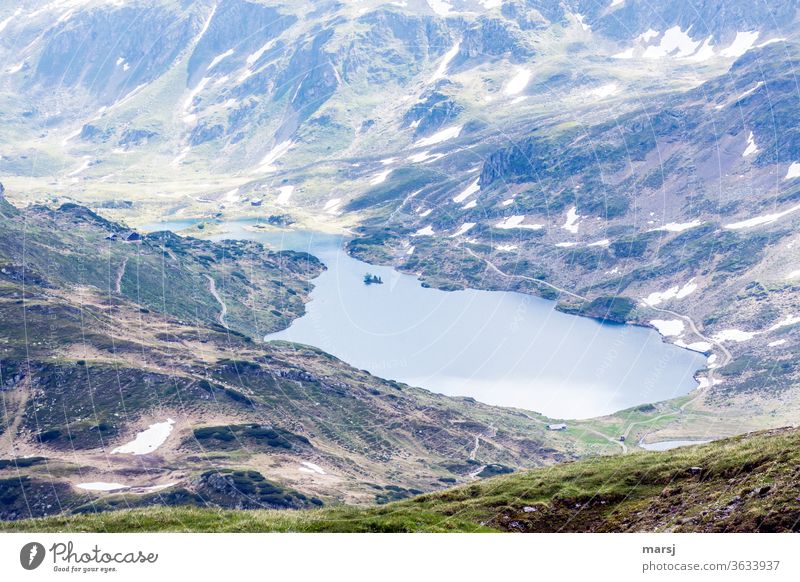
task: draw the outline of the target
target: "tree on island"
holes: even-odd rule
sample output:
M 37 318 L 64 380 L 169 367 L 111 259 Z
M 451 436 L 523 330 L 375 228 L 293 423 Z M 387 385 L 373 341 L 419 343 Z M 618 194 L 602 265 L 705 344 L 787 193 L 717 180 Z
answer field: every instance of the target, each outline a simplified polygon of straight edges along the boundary
M 368 285 L 373 284 L 382 284 L 383 282 L 381 277 L 376 275 L 373 275 L 369 273 L 367 273 L 364 277 L 364 284 Z

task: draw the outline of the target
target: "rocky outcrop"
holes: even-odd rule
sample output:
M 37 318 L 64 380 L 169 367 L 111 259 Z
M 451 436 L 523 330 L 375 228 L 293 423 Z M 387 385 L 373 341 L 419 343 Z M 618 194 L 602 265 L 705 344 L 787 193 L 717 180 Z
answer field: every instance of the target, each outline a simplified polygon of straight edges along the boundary
M 535 51 L 515 24 L 504 20 L 492 18 L 481 18 L 469 26 L 464 32 L 457 59 L 460 64 L 467 60 L 492 58 L 507 56 L 517 60 L 528 59 L 534 55 Z
M 82 141 L 97 142 L 107 141 L 113 134 L 113 129 L 108 128 L 104 129 L 92 124 L 85 124 L 82 128 L 79 137 Z
M 152 139 L 158 135 L 157 132 L 149 130 L 132 128 L 134 129 L 128 129 L 123 132 L 117 144 L 125 148 L 145 145 Z
M 402 119 L 405 126 L 416 126 L 415 135 L 427 135 L 453 122 L 463 110 L 463 106 L 457 103 L 453 98 L 438 91 L 433 91 L 424 96 L 423 100 L 413 105 L 406 113 Z
M 218 471 L 207 471 L 192 481 L 191 485 L 203 498 L 205 503 L 221 507 L 241 509 L 298 509 L 324 505 L 319 499 L 310 498 L 299 492 L 284 488 L 276 483 L 266 480 L 258 471 L 222 469 Z
M 189 143 L 194 146 L 200 145 L 204 143 L 218 138 L 225 133 L 225 127 L 221 124 L 208 125 L 204 123 L 196 126 L 191 132 L 189 138 Z

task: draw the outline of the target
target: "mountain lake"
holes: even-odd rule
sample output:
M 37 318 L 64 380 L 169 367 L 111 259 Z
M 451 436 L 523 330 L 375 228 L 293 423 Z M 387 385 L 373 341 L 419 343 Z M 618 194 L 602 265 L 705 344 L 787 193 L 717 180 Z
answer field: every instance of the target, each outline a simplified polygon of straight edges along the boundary
M 255 230 L 253 219 L 224 223 L 225 233 L 213 239 L 246 239 L 264 242 L 275 250 L 305 251 L 317 257 L 328 267 L 315 281 L 305 313 L 285 330 L 266 336 L 265 340 L 282 340 L 312 345 L 372 374 L 452 396 L 467 396 L 488 404 L 513 407 L 539 412 L 553 418 L 587 418 L 608 414 L 630 407 L 686 395 L 699 385 L 693 375 L 706 364 L 706 356 L 664 342 L 655 330 L 637 326 L 609 324 L 556 311 L 553 301 L 514 292 L 473 290 L 445 291 L 422 287 L 418 279 L 389 267 L 371 265 L 350 257 L 344 250 L 346 237 L 303 230 Z M 190 220 L 174 224 L 148 225 L 145 230 L 191 225 Z M 382 284 L 364 284 L 367 272 L 381 278 Z

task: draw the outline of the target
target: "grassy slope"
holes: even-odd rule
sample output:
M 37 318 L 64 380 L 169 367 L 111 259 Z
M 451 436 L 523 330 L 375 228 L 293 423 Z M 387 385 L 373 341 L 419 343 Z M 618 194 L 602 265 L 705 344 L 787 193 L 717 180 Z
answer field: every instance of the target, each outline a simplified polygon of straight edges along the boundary
M 30 520 L 0 525 L 3 531 L 184 531 L 229 532 L 294 531 L 310 532 L 517 531 L 552 532 L 687 531 L 797 531 L 800 527 L 800 489 L 797 484 L 800 468 L 800 430 L 785 429 L 739 437 L 688 449 L 591 459 L 495 478 L 378 507 L 360 509 L 347 507 L 293 512 L 164 508 Z
M 323 268 L 319 261 L 305 253 L 271 252 L 258 243 L 221 242 L 215 244 L 190 238 L 181 238 L 169 233 L 152 233 L 136 244 L 126 244 L 122 238 L 129 232 L 121 225 L 107 221 L 83 207 L 65 204 L 58 210 L 35 206 L 18 211 L 3 200 L 0 209 L 0 267 L 17 274 L 15 280 L 22 280 L 23 272 L 29 284 L 36 277 L 50 286 L 61 287 L 90 285 L 111 295 L 125 297 L 147 308 L 189 321 L 207 324 L 217 324 L 221 307 L 209 288 L 209 280 L 214 279 L 216 291 L 227 306 L 225 323 L 235 330 L 255 337 L 285 328 L 304 311 L 304 302 L 311 287 L 310 282 Z

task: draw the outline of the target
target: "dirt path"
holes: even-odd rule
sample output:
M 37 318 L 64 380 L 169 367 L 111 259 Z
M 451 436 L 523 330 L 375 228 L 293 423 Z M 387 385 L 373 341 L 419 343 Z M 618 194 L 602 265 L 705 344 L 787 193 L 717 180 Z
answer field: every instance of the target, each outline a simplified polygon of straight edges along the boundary
M 619 440 L 609 436 L 597 430 L 584 426 L 580 426 L 579 429 L 584 430 L 591 433 L 601 437 L 605 439 L 610 443 L 621 447 L 623 454 L 628 452 L 628 448 L 625 442 Z
M 655 311 L 667 314 L 678 318 L 687 323 L 693 334 L 702 340 L 714 346 L 718 349 L 722 357 L 715 367 L 708 370 L 708 383 L 700 390 L 696 396 L 682 405 L 678 410 L 684 410 L 690 405 L 702 397 L 716 382 L 716 370 L 726 365 L 732 361 L 733 357 L 729 350 L 721 343 L 705 335 L 700 331 L 691 317 L 666 309 L 649 307 Z
M 504 272 L 497 267 L 493 262 L 486 258 L 479 255 L 467 247 L 462 247 L 471 255 L 476 258 L 485 262 L 489 268 L 501 276 L 507 278 L 517 278 L 527 280 L 541 284 L 550 288 L 558 292 L 585 301 L 589 300 L 587 298 L 565 289 L 552 284 L 542 279 L 520 275 L 511 275 Z
M 116 276 L 115 285 L 115 293 L 121 294 L 121 283 L 125 273 L 128 260 L 126 256 L 118 269 Z
M 219 323 L 228 330 L 228 326 L 225 321 L 225 317 L 227 313 L 227 307 L 225 303 L 217 291 L 216 286 L 215 280 L 209 275 L 205 274 L 204 276 L 206 277 L 209 283 L 209 291 L 220 305 L 220 312 L 217 318 Z

